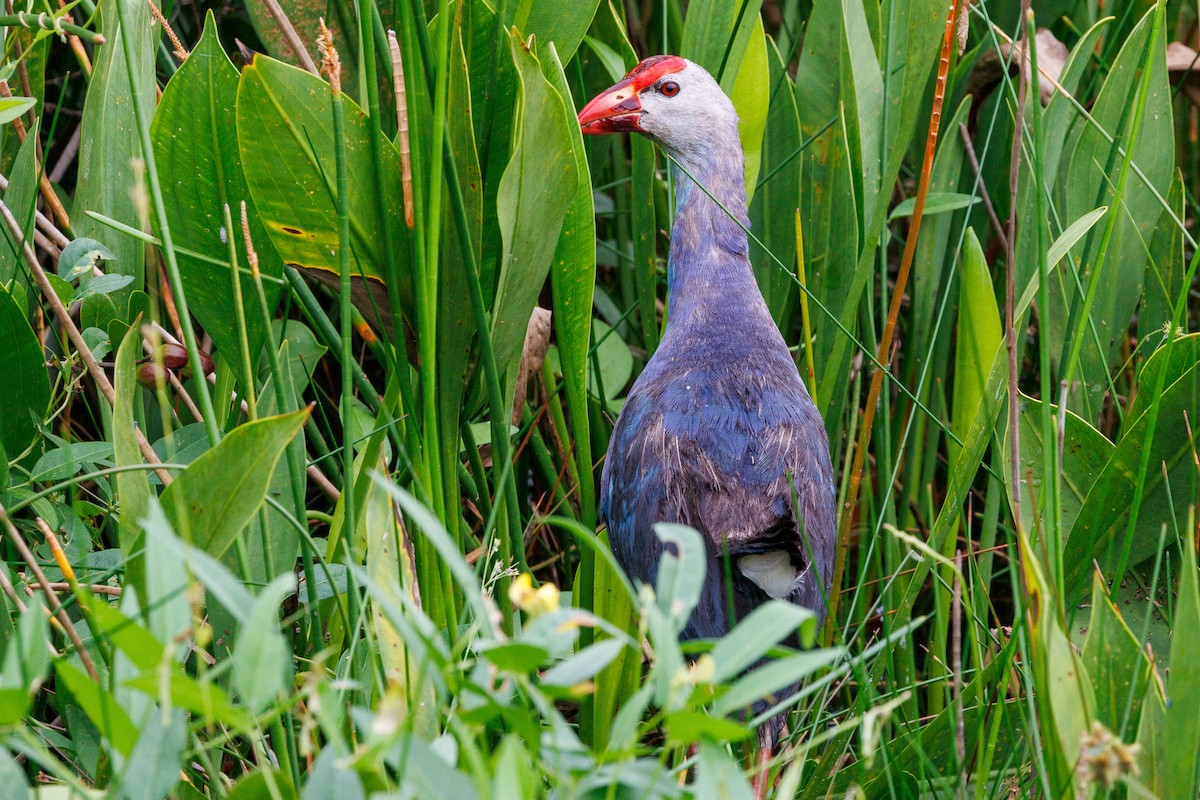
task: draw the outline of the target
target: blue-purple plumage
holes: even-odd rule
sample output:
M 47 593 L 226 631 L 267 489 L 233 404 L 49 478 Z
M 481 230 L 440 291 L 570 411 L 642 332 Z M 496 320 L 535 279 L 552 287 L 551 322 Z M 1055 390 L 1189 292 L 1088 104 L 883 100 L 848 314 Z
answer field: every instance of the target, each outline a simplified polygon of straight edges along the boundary
M 685 71 L 660 78 L 681 82 L 668 96 L 688 99 L 688 106 L 652 94 L 654 86 L 646 87 L 635 104 L 620 84 L 591 103 L 579 116 L 587 132 L 637 130 L 659 141 L 675 162 L 676 204 L 668 263 L 668 324 L 660 345 L 631 389 L 612 434 L 601 481 L 600 508 L 616 558 L 634 580 L 652 584 L 662 548 L 652 526 L 662 521 L 684 523 L 705 534 L 708 569 L 701 597 L 683 633 L 685 638 L 719 637 L 771 596 L 810 608 L 823 620 L 834 554 L 835 494 L 825 427 L 801 379 L 794 360 L 767 309 L 749 263 L 743 156 L 732 106 L 709 75 L 689 62 Z M 764 730 L 764 742 L 772 742 L 781 720 Z M 627 109 L 615 118 L 604 115 L 617 106 Z
M 735 136 L 730 147 L 713 142 L 713 156 L 676 173 L 678 203 L 668 263 L 669 321 L 658 349 L 634 385 L 613 432 L 602 478 L 601 508 L 617 558 L 633 577 L 651 583 L 660 547 L 651 527 L 656 522 L 682 522 L 706 534 L 710 547 L 710 568 L 703 596 L 684 635 L 720 636 L 731 626 L 722 575 L 732 572 L 733 608 L 739 619 L 767 598 L 765 592 L 736 569 L 737 556 L 759 551 L 765 540 L 789 553 L 802 572 L 788 598 L 823 615 L 833 553 L 834 491 L 826 432 L 789 352 L 762 299 L 747 257 L 746 217 L 740 146 Z M 735 561 L 730 571 L 718 563 L 725 551 Z

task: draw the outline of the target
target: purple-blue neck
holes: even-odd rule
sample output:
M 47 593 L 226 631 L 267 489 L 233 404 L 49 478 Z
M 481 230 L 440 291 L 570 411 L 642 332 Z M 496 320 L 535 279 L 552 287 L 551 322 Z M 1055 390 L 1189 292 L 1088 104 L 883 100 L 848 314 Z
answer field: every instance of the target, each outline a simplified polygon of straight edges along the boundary
M 676 204 L 668 261 L 669 325 L 685 325 L 695 317 L 704 320 L 745 309 L 747 304 L 763 303 L 748 260 L 748 241 L 745 229 L 749 227 L 744 177 L 744 158 L 736 128 L 722 136 L 714 136 L 704 148 L 687 153 L 670 152 L 677 163 L 673 168 Z

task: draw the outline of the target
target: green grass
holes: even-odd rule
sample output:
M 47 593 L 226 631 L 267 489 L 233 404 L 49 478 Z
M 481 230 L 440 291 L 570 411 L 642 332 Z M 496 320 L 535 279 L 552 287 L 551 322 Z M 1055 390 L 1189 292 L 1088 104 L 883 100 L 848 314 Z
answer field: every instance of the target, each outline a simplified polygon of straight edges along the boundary
M 303 68 L 264 0 L 164 3 L 163 12 L 191 55 L 182 63 L 140 0 L 82 0 L 70 14 L 35 0 L 25 16 L 4 17 L 9 103 L 0 103 L 0 172 L 7 182 L 0 262 L 0 552 L 0 772 L 14 796 L 61 797 L 418 797 L 753 797 L 755 726 L 787 709 L 789 737 L 767 767 L 769 797 L 1182 798 L 1199 796 L 1200 593 L 1196 561 L 1200 390 L 1200 307 L 1196 292 L 1197 109 L 1166 44 L 1194 44 L 1197 8 L 1148 2 L 1058 3 L 1025 20 L 1019 0 L 977 1 L 954 28 L 935 0 L 455 2 L 303 0 L 280 5 L 317 64 L 319 17 L 327 18 L 342 65 L 339 89 Z M 581 137 L 574 111 L 645 55 L 674 51 L 708 67 L 735 101 L 753 174 L 751 259 L 765 297 L 826 419 L 842 512 L 835 612 L 821 631 L 808 611 L 771 603 L 718 642 L 678 642 L 704 568 L 698 535 L 677 525 L 655 531 L 674 545 L 652 589 L 627 582 L 596 523 L 600 460 L 629 386 L 662 337 L 672 196 L 665 156 L 644 139 Z M 1031 72 L 1008 64 L 1012 42 L 1043 28 Z M 535 306 L 551 311 L 551 329 L 526 333 Z M 798 682 L 801 690 L 773 708 L 776 690 Z M 244 64 L 235 37 L 261 54 Z M 798 630 L 807 650 L 782 646 Z

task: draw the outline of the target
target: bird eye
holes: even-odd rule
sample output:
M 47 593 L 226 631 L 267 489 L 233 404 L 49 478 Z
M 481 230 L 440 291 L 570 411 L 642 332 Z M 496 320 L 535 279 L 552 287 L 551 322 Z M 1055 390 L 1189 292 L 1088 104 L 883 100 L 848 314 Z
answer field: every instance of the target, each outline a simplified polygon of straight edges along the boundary
M 660 85 L 659 92 L 666 97 L 672 97 L 678 94 L 680 89 L 679 84 L 673 81 L 670 81 Z

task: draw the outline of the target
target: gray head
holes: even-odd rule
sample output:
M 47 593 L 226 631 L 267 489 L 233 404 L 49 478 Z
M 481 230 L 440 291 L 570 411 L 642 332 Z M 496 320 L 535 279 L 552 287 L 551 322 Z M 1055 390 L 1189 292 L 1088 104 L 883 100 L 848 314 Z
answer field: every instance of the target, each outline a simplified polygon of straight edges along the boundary
M 738 118 L 731 102 L 711 75 L 701 66 L 677 56 L 661 55 L 644 59 L 619 82 L 596 97 L 577 116 L 585 135 L 628 131 L 641 133 L 661 144 L 673 156 L 690 165 L 703 165 L 731 141 L 737 143 Z

